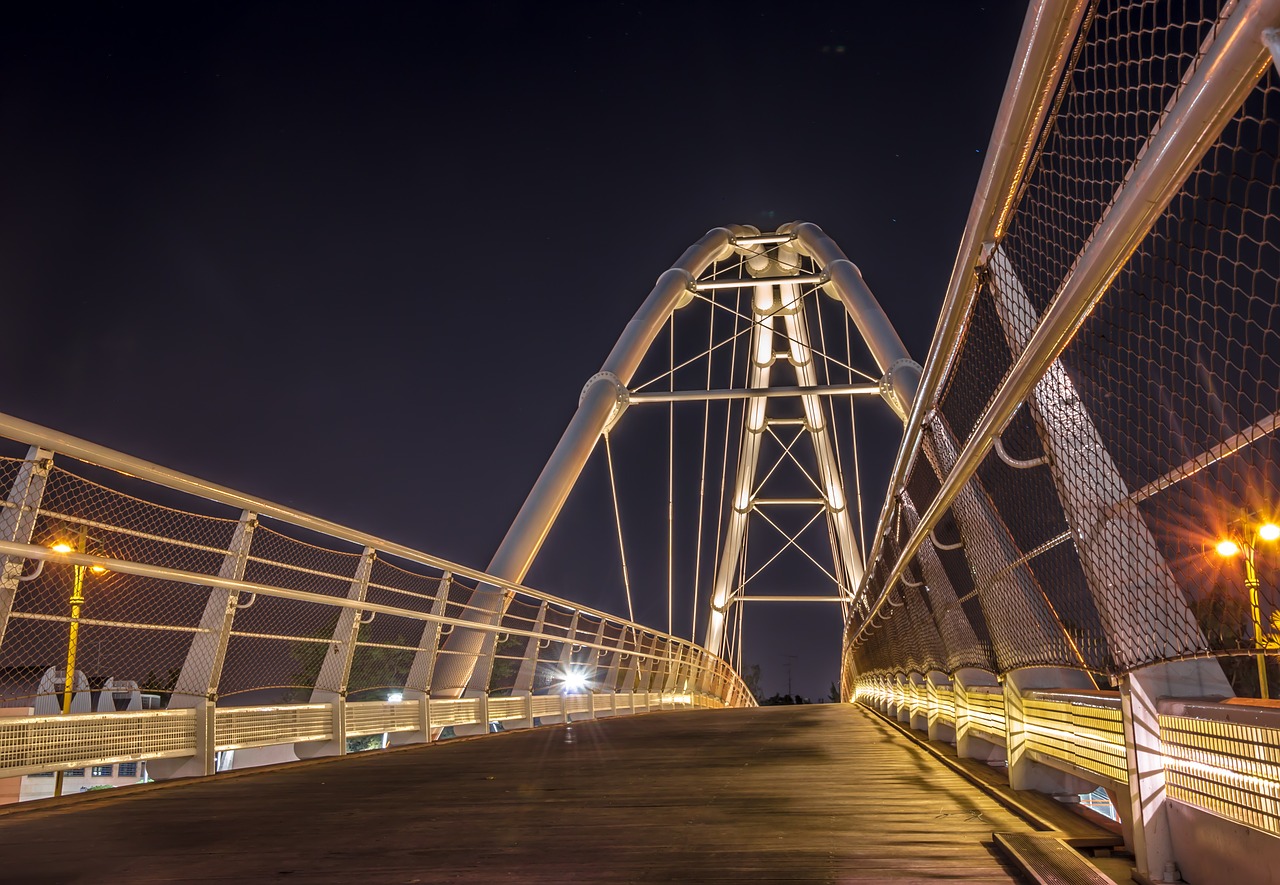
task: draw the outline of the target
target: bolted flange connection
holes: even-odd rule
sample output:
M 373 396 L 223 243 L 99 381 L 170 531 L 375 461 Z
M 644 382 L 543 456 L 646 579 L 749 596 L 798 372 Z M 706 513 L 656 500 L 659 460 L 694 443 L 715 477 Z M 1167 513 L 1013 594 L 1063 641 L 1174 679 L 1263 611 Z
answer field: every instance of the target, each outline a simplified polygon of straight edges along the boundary
M 922 372 L 921 365 L 908 358 L 900 358 L 893 363 L 879 381 L 880 395 L 902 420 L 906 421 L 912 404 L 910 397 L 906 395 L 906 391 L 914 391 L 919 381 Z
M 608 432 L 617 422 L 630 403 L 630 392 L 614 373 L 607 371 L 601 371 L 590 377 L 586 383 L 580 395 L 579 406 L 584 402 L 588 393 L 595 385 L 603 383 L 610 385 L 613 389 L 615 394 L 615 401 L 602 432 Z

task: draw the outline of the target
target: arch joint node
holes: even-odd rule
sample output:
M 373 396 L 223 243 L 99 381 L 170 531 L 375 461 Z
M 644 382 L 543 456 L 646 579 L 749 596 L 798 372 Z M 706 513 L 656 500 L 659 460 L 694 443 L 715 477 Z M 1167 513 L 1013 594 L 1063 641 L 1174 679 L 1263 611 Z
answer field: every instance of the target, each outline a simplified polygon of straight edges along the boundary
M 604 383 L 610 385 L 614 389 L 615 400 L 602 432 L 606 433 L 610 431 L 630 404 L 630 391 L 621 382 L 617 375 L 609 371 L 601 371 L 590 377 L 584 386 L 580 395 L 579 402 L 580 407 L 591 389 L 598 384 Z
M 922 373 L 922 367 L 912 359 L 903 357 L 891 364 L 878 383 L 881 397 L 903 421 L 907 420 L 912 405 L 910 401 L 906 401 L 901 391 L 914 389 Z M 903 375 L 912 375 L 910 379 L 904 379 Z

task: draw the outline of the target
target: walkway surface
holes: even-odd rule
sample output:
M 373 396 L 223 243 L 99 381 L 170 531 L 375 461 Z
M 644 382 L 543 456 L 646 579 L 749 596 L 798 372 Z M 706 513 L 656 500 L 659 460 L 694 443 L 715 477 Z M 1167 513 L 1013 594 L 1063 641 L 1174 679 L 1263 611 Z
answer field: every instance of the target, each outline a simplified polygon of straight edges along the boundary
M 856 707 L 831 705 L 654 714 L 527 731 L 134 789 L 0 816 L 0 881 L 28 883 L 130 882 L 415 883 L 444 882 L 854 882 L 885 881 L 1019 882 L 989 844 L 993 831 L 1027 832 L 1030 828 L 887 724 Z

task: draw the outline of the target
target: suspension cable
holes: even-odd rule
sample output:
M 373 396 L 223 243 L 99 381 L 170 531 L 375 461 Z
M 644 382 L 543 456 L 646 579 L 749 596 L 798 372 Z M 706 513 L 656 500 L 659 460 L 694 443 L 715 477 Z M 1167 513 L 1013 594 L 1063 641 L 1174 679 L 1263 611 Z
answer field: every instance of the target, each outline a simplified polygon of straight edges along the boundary
M 717 524 L 714 550 L 717 557 L 721 548 L 722 535 L 725 512 L 725 494 L 727 486 L 727 471 L 729 447 L 734 402 L 730 400 L 726 402 L 725 417 L 725 428 L 722 457 L 722 466 L 719 491 L 717 497 Z M 729 369 L 729 385 L 733 386 L 737 365 L 737 347 L 738 333 L 733 336 L 734 345 L 731 354 Z M 734 306 L 741 308 L 742 290 L 738 290 Z M 745 428 L 746 405 L 741 409 L 742 419 L 741 425 Z M 739 320 L 734 319 L 735 334 Z M 735 316 L 739 315 L 736 311 L 732 311 Z M 739 448 L 742 442 L 739 438 Z M 744 387 L 746 382 L 744 377 Z
M 851 395 L 849 399 L 850 419 L 850 432 L 853 461 L 856 506 L 858 518 L 859 546 L 859 555 L 864 558 L 867 554 L 865 524 L 864 518 L 862 488 L 860 476 L 860 466 L 858 452 L 858 438 L 856 429 L 855 398 Z M 851 362 L 851 321 L 846 312 L 845 323 L 846 356 Z M 863 568 L 868 567 L 864 560 Z M 852 382 L 852 375 L 850 375 L 849 381 Z
M 831 444 L 835 457 L 836 478 L 841 489 L 846 489 L 842 452 L 836 417 L 836 404 L 833 397 L 829 403 L 819 403 L 829 417 Z M 850 564 L 844 555 L 844 546 L 837 542 L 839 533 L 834 513 L 828 513 L 828 522 L 833 561 L 837 574 L 843 576 L 846 581 L 852 580 Z M 827 345 L 820 301 L 815 303 L 820 341 L 823 354 L 823 368 L 825 383 L 832 384 L 830 361 L 826 355 Z M 846 321 L 846 330 L 848 313 L 843 311 Z M 853 407 L 852 396 L 849 408 Z
M 728 307 L 720 304 L 700 293 L 694 293 L 694 297 L 705 301 L 720 309 L 733 313 L 746 321 L 752 326 L 763 326 L 763 322 L 753 317 L 747 317 Z M 850 365 L 824 354 L 840 367 L 860 375 L 863 379 L 875 382 L 880 380 L 867 373 L 856 369 Z M 774 329 L 773 335 L 788 343 L 799 343 L 781 331 Z M 806 296 L 813 293 L 805 293 L 800 296 L 798 301 L 803 301 Z M 767 317 L 772 318 L 773 314 L 768 314 Z
M 709 423 L 710 399 L 704 402 L 704 411 L 699 488 L 698 516 L 695 547 L 695 571 L 693 584 L 691 626 L 690 639 L 696 642 L 699 602 L 699 594 L 705 511 L 705 494 L 707 459 L 709 438 Z M 709 329 L 708 340 L 709 344 L 714 341 L 714 329 L 716 313 L 713 309 L 709 314 Z M 708 357 L 706 371 L 706 387 L 710 391 L 712 380 L 712 360 Z
M 610 435 L 606 432 L 604 436 L 606 457 L 617 532 L 622 575 L 628 611 L 628 619 L 634 623 L 634 613 L 631 589 L 623 539 L 623 534 L 613 461 L 611 450 Z
M 731 337 L 717 343 L 700 353 L 687 359 L 674 367 L 671 371 L 665 372 L 631 388 L 631 393 L 638 393 L 668 377 L 674 372 L 684 368 L 704 358 L 709 358 L 716 351 L 731 344 L 736 344 L 736 339 L 751 330 L 749 327 L 736 333 Z
M 828 577 L 837 587 L 841 586 L 839 580 L 833 575 L 806 550 L 796 540 L 821 516 L 827 512 L 825 508 L 818 510 L 802 529 L 793 536 L 789 535 L 762 511 L 752 511 L 759 513 L 760 517 L 782 535 L 786 541 L 782 548 L 763 565 L 758 568 L 743 584 L 744 586 L 756 577 L 775 560 L 790 547 L 794 547 Z
M 668 615 L 667 634 L 673 636 L 674 584 L 673 559 L 674 539 L 674 401 L 669 404 L 668 445 L 667 557 L 667 595 Z M 675 336 L 675 315 L 673 311 L 669 319 L 669 390 L 674 391 Z

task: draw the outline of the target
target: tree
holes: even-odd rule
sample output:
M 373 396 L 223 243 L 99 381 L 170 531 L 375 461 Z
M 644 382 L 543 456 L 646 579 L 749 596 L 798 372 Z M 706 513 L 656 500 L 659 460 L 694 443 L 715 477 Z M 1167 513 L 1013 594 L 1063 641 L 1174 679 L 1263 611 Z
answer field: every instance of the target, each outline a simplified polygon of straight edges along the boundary
M 759 664 L 752 664 L 741 674 L 741 678 L 752 696 L 756 699 L 757 703 L 763 703 L 763 695 L 760 684 L 761 680 L 761 668 Z

